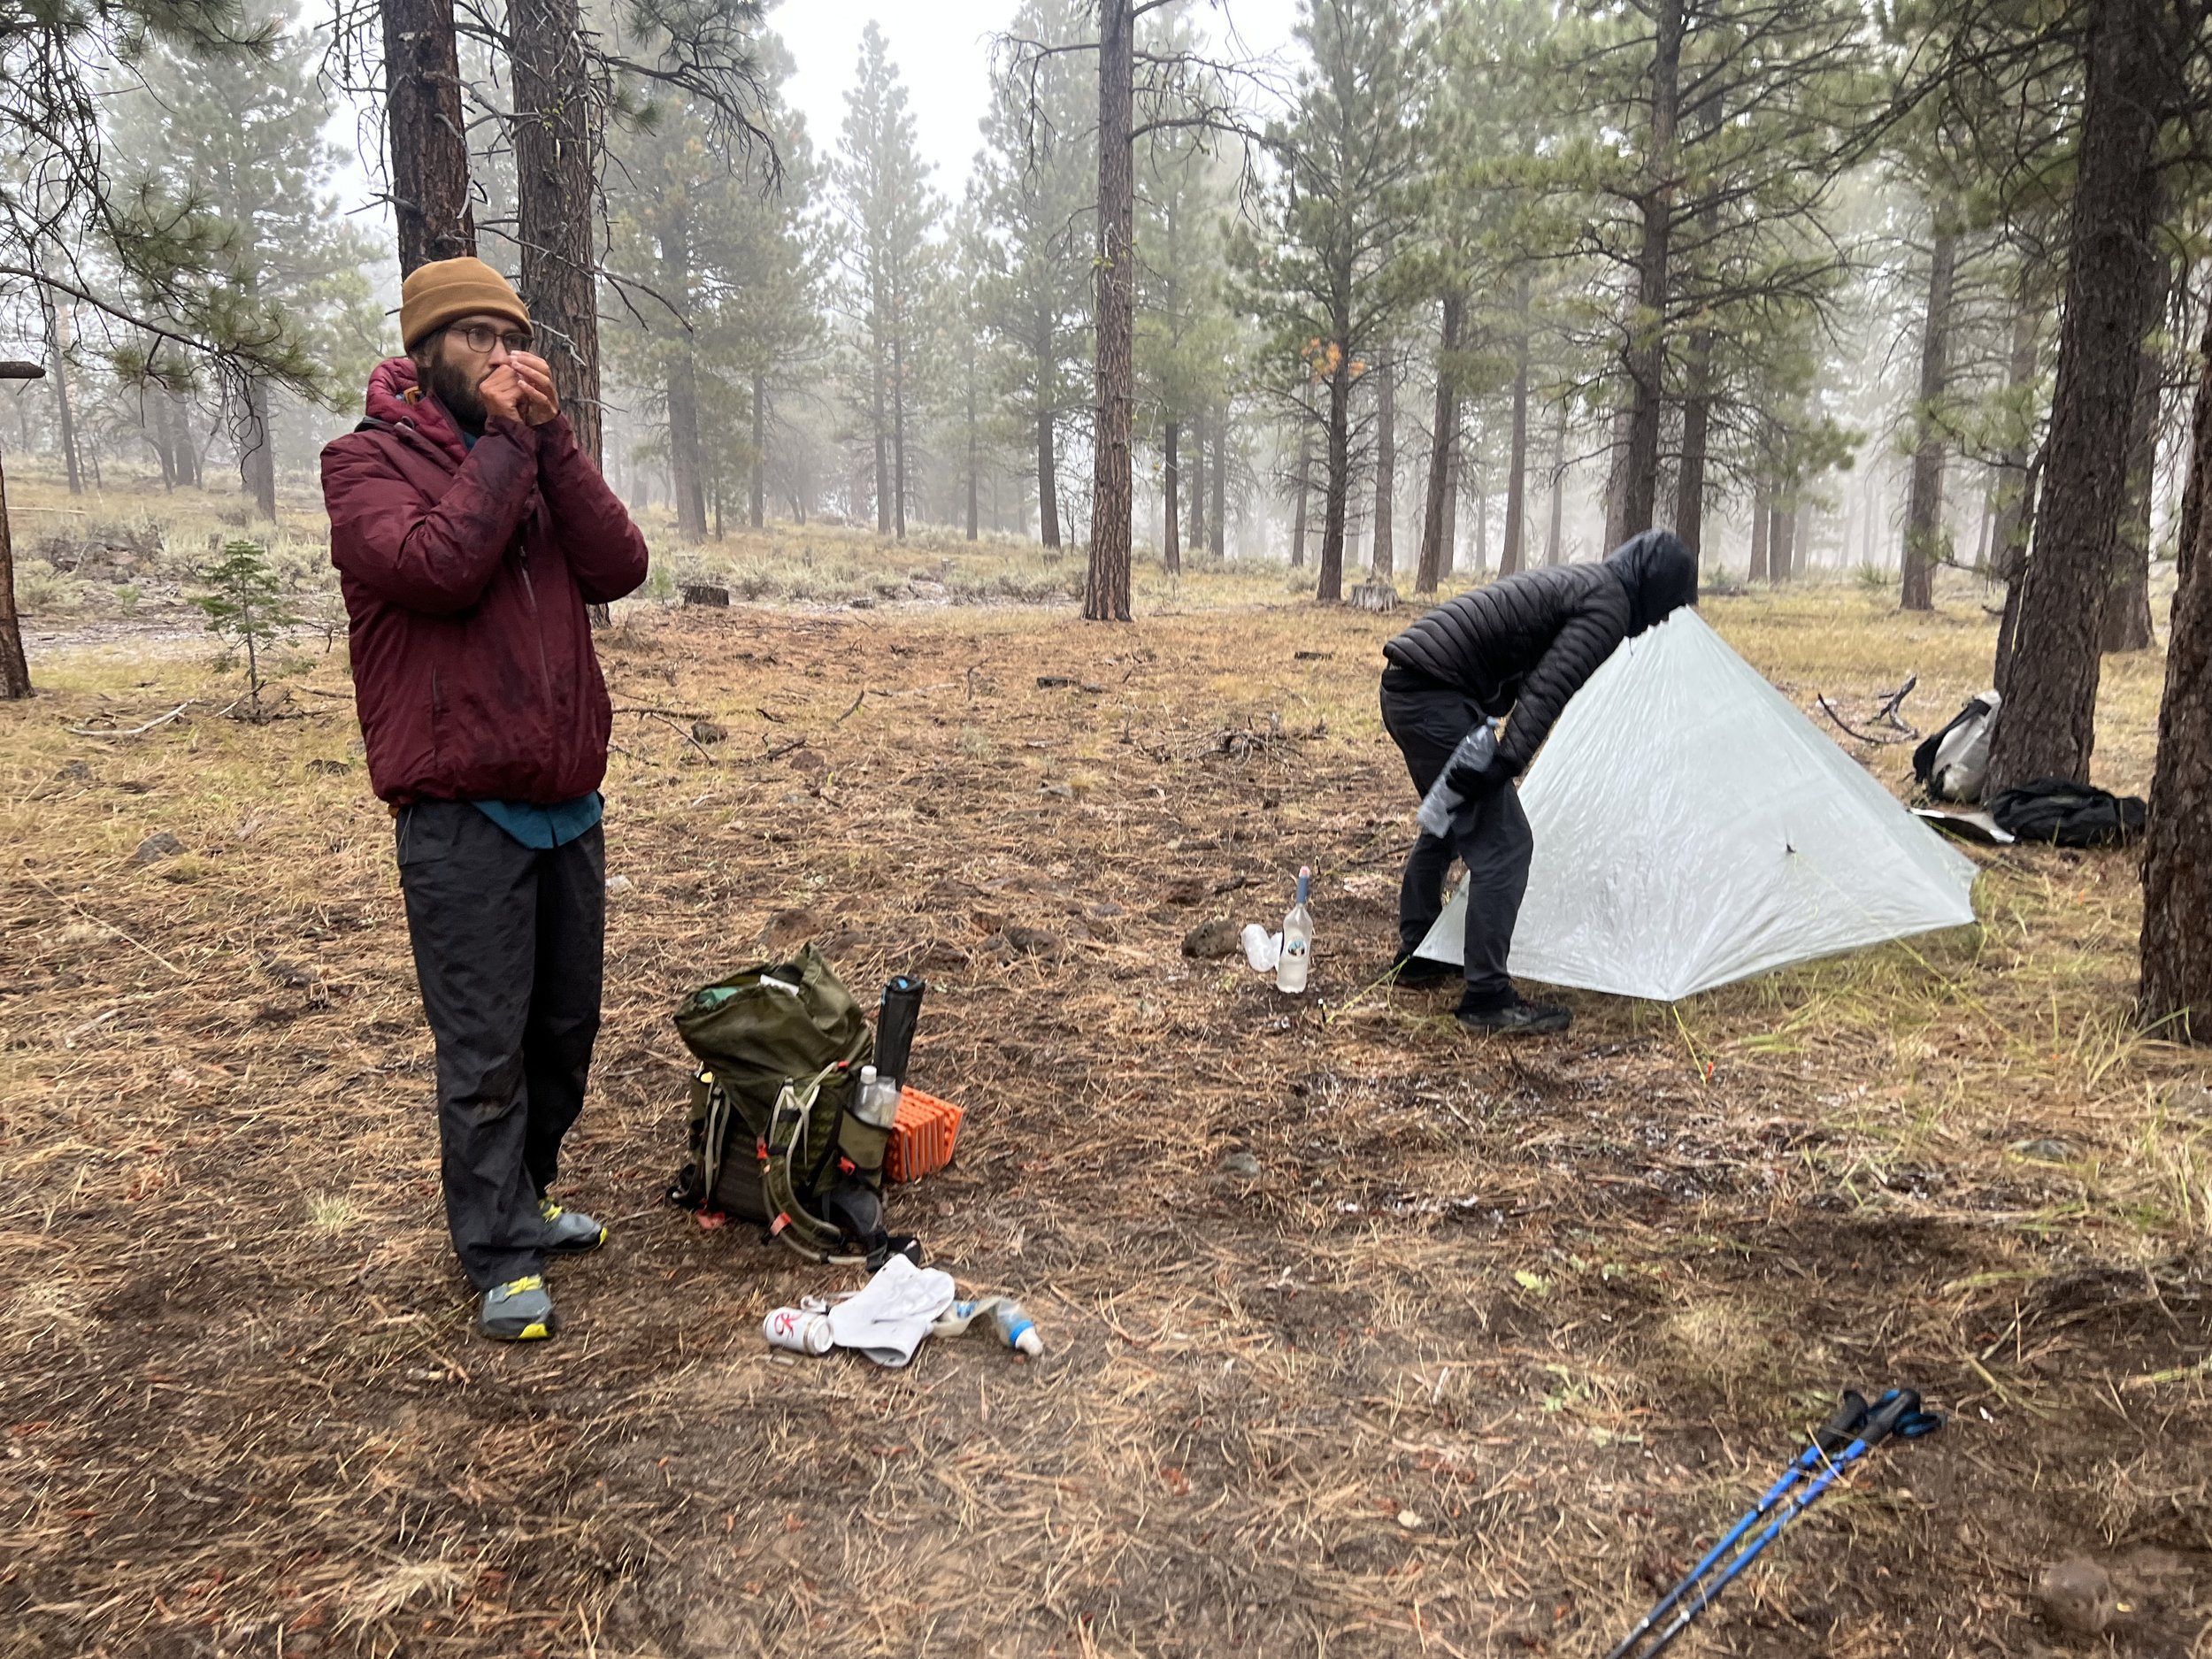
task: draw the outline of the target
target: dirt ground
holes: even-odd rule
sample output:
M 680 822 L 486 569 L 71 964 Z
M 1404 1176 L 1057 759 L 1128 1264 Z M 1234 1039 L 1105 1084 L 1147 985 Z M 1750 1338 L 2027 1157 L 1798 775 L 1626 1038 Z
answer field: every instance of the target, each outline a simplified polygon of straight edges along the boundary
M 1667 1008 L 1571 994 L 1573 1031 L 1516 1047 L 1467 1040 L 1445 995 L 1380 989 L 1413 801 L 1372 708 L 1382 618 L 1249 600 L 1165 606 L 1120 630 L 1036 609 L 631 610 L 604 640 L 618 744 L 607 786 L 611 915 L 607 1022 L 563 1195 L 613 1222 L 610 1249 L 556 1271 L 564 1334 L 520 1350 L 474 1340 L 437 1198 L 430 1070 L 382 810 L 368 792 L 342 661 L 313 646 L 271 725 L 214 718 L 238 690 L 197 657 L 75 649 L 40 658 L 41 697 L 0 710 L 0 1655 L 1596 1655 L 1771 1477 L 1843 1385 L 1916 1384 L 1953 1419 L 1938 1439 L 1885 1453 L 1751 1571 L 1678 1652 L 1789 1656 L 2212 1654 L 2211 1064 L 2129 1029 L 2138 893 L 2129 856 L 2028 849 L 1982 856 L 1981 926 L 1784 972 Z M 851 1284 L 660 1202 L 680 1153 L 686 1058 L 668 1016 L 685 990 L 799 937 L 817 938 L 863 996 L 898 970 L 931 981 L 914 1080 L 969 1108 L 956 1163 L 893 1204 L 964 1286 L 1019 1294 L 1050 1345 L 1033 1364 L 974 1339 L 929 1345 L 906 1372 L 768 1353 L 757 1325 L 770 1307 Z M 1823 690 L 1855 714 L 1917 670 L 1909 715 L 1932 726 L 1981 683 L 1990 625 L 1969 598 L 1919 622 L 1847 586 L 1708 603 L 1708 618 L 1803 707 Z M 1317 869 L 1316 994 L 1292 1002 L 1241 965 L 1181 956 L 1195 923 L 1279 918 L 1300 863 Z M 2099 763 L 2106 782 L 2143 787 L 2161 664 L 2110 664 Z M 2105 1636 L 2067 1636 L 2037 1615 L 2035 1574 L 2071 1554 L 2107 1564 L 2126 1607 Z M 1860 751 L 1901 791 L 1905 750 Z

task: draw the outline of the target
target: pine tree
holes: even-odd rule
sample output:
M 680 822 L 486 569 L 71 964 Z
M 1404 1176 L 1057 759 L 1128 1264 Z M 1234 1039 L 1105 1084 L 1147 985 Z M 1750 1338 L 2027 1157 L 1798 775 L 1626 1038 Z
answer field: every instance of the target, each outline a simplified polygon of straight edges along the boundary
M 1409 296 L 1424 164 L 1420 65 L 1430 50 L 1430 32 L 1400 0 L 1306 0 L 1296 32 L 1313 58 L 1301 76 L 1293 119 L 1269 136 L 1282 169 L 1265 203 L 1264 242 L 1248 237 L 1240 244 L 1247 301 L 1259 318 L 1280 386 L 1308 376 L 1326 395 L 1321 421 L 1325 500 L 1317 595 L 1325 602 L 1340 599 L 1348 503 L 1356 457 L 1352 403 L 1371 353 L 1384 344 Z
M 284 12 L 257 19 L 273 31 L 271 48 L 252 76 L 219 80 L 208 59 L 172 46 L 157 46 L 142 61 L 142 86 L 119 100 L 114 134 L 119 150 L 136 159 L 127 177 L 156 200 L 198 207 L 204 224 L 219 237 L 219 274 L 210 297 L 288 324 L 318 361 L 319 389 L 330 399 L 351 401 L 379 342 L 374 324 L 364 328 L 358 309 L 366 296 L 357 271 L 373 255 L 369 239 L 344 219 L 331 185 L 343 158 L 322 136 L 327 105 L 316 80 L 326 43 L 319 35 L 298 32 Z M 276 516 L 273 387 L 269 375 L 241 375 L 232 411 L 242 487 L 265 518 Z
M 988 297 L 1001 387 L 1032 434 L 1039 509 L 1039 540 L 1048 548 L 1062 546 L 1060 460 L 1064 424 L 1082 402 L 1075 375 L 1089 345 L 1088 231 L 1096 188 L 1094 111 L 1086 106 L 1085 83 L 1073 58 L 1056 52 L 1049 57 L 1009 55 L 994 76 L 991 102 L 980 123 L 985 145 L 976 160 L 976 179 L 990 255 Z M 1088 9 L 1072 0 L 1025 0 L 1012 23 L 1012 35 L 1042 49 L 1061 49 L 1081 36 Z
M 863 329 L 878 532 L 904 539 L 907 527 L 908 442 L 915 399 L 909 373 L 918 367 L 920 309 L 930 282 L 928 234 L 941 210 L 916 149 L 914 120 L 880 31 L 872 20 L 865 27 L 855 86 L 847 94 L 847 112 L 831 179 L 844 234 L 841 251 L 848 308 Z

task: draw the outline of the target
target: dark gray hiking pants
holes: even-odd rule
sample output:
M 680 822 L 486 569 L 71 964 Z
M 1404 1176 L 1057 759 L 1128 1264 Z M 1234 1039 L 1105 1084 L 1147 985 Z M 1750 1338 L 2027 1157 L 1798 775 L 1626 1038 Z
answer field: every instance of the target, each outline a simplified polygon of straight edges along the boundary
M 1409 954 L 1417 949 L 1443 910 L 1445 879 L 1455 854 L 1466 864 L 1470 878 L 1464 939 L 1466 989 L 1462 1007 L 1480 1010 L 1501 1006 L 1515 995 L 1507 972 L 1508 958 L 1532 857 L 1532 837 L 1515 787 L 1494 788 L 1462 808 L 1450 839 L 1420 833 L 1406 862 L 1400 897 L 1400 947 Z M 1457 747 L 1485 713 L 1474 699 L 1456 690 L 1392 671 L 1385 676 L 1380 706 L 1386 729 L 1402 750 L 1417 793 L 1425 797 Z
M 600 1018 L 604 921 L 603 835 L 599 826 L 550 851 L 524 848 L 471 803 L 438 802 L 403 808 L 395 828 L 400 874 L 424 1007 L 435 1040 L 442 1183 L 449 1231 L 464 1271 L 480 1290 L 542 1270 L 544 1258 L 538 1199 L 555 1178 L 561 1140 L 579 1115 Z

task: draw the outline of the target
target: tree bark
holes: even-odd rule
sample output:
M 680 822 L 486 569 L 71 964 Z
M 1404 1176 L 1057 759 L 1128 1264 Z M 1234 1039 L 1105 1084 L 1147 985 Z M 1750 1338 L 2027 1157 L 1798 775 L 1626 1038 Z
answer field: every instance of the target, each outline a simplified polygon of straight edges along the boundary
M 1350 360 L 1341 354 L 1328 382 L 1329 403 L 1327 415 L 1323 533 L 1316 596 L 1322 603 L 1341 601 L 1342 573 L 1350 481 L 1349 407 L 1352 381 Z
M 1217 407 L 1211 425 L 1214 449 L 1211 474 L 1212 506 L 1209 526 L 1210 552 L 1217 560 L 1225 558 L 1225 534 L 1227 493 L 1227 433 L 1229 410 L 1224 405 Z
M 1434 595 L 1447 567 L 1447 503 L 1453 471 L 1452 461 L 1458 442 L 1459 404 L 1452 359 L 1460 348 L 1466 303 L 1464 294 L 1453 293 L 1443 298 L 1441 332 L 1435 373 L 1435 392 L 1431 453 L 1425 495 L 1424 525 L 1416 579 L 1416 592 Z
M 1440 580 L 1449 580 L 1455 575 L 1456 549 L 1456 521 L 1461 495 L 1461 481 L 1466 450 L 1463 434 L 1451 447 L 1446 457 L 1446 480 L 1443 523 L 1439 551 Z M 1459 424 L 1455 413 L 1455 426 Z
M 2070 230 L 2067 284 L 2055 386 L 2033 542 L 2003 695 L 2005 709 L 1993 743 L 1986 788 L 1992 794 L 2043 776 L 2087 781 L 2101 658 L 2097 647 L 2125 491 L 2127 446 L 2114 438 L 2128 430 L 2141 370 L 2141 342 L 2149 292 L 2157 276 L 2158 131 L 2175 77 L 2160 0 L 2102 0 L 2090 10 L 2085 84 Z
M 1901 566 L 1901 607 L 1907 611 L 1932 611 L 1932 572 L 1943 550 L 1942 492 L 1945 456 L 1939 407 L 1947 389 L 1951 311 L 1958 237 L 1949 222 L 1951 208 L 1939 204 L 1932 245 L 1920 363 L 1916 418 L 1918 429 L 1910 476 Z
M 696 368 L 687 335 L 677 342 L 676 355 L 669 365 L 666 390 L 671 466 L 680 536 L 695 542 L 703 540 L 706 533 L 706 506 L 697 398 Z
M 1763 493 L 1755 493 L 1753 503 L 1749 557 L 1747 581 L 1755 582 L 1768 580 L 1770 569 L 1770 540 L 1772 520 L 1771 503 Z
M 1703 513 L 1712 403 L 1711 353 L 1714 342 L 1712 330 L 1701 328 L 1691 332 L 1687 355 L 1687 386 L 1683 409 L 1682 456 L 1677 489 L 1673 531 L 1701 565 Z
M 2191 463 L 2177 541 L 2178 583 L 2172 607 L 2165 680 L 2143 858 L 2144 895 L 2139 1012 L 2142 1024 L 2161 1034 L 2196 1042 L 2212 1041 L 2212 550 L 2207 549 L 2208 493 L 2212 493 L 2212 322 L 2198 355 L 2200 378 L 2193 418 Z
M 1793 573 L 1795 515 L 1792 505 L 1778 501 L 1771 509 L 1772 520 L 1769 541 L 1769 573 L 1771 581 L 1778 585 L 1786 580 Z
M 1062 545 L 1057 501 L 1054 421 L 1050 410 L 1040 408 L 1036 416 L 1036 452 L 1038 474 L 1040 541 L 1044 547 L 1057 549 Z
M 1516 374 L 1512 388 L 1512 411 L 1505 515 L 1500 575 L 1516 573 L 1525 567 L 1525 472 L 1527 454 L 1528 344 L 1525 328 L 1517 341 Z
M 1560 565 L 1563 557 L 1563 478 L 1566 462 L 1567 409 L 1563 396 L 1555 415 L 1549 472 L 1549 495 L 1548 518 L 1544 563 L 1548 567 Z
M 1635 310 L 1628 322 L 1625 362 L 1632 390 L 1621 493 L 1621 540 L 1651 527 L 1655 515 L 1662 425 L 1666 316 L 1670 292 L 1670 255 L 1676 179 L 1675 142 L 1679 111 L 1679 68 L 1686 25 L 1684 0 L 1661 0 L 1654 14 L 1655 34 L 1650 77 L 1651 105 L 1645 188 L 1639 204 L 1642 224 L 1638 259 Z
M 513 135 L 521 261 L 519 288 L 533 319 L 534 349 L 550 366 L 559 402 L 584 452 L 596 464 L 603 449 L 595 234 L 600 139 L 600 105 L 587 65 L 579 0 L 510 0 L 511 45 L 517 115 Z
M 381 0 L 381 15 L 387 89 L 386 141 L 389 196 L 396 228 L 402 277 L 426 263 L 477 253 L 469 191 L 468 152 L 460 90 L 452 0 Z
M 752 378 L 750 404 L 752 456 L 751 464 L 749 519 L 751 528 L 764 528 L 765 483 L 765 388 L 764 373 L 757 371 Z
M 887 429 L 887 389 L 883 342 L 879 335 L 872 340 L 872 413 L 873 451 L 873 478 L 877 534 L 888 537 L 892 528 L 892 503 Z
M 19 700 L 31 696 L 32 691 L 15 598 L 12 545 L 6 508 L 4 472 L 0 470 L 0 700 Z
M 907 465 L 905 416 L 904 335 L 902 327 L 893 338 L 893 370 L 892 376 L 895 528 L 895 538 L 903 542 L 907 534 Z
M 269 411 L 269 392 L 266 381 L 251 377 L 244 382 L 243 411 L 239 431 L 241 488 L 252 496 L 259 515 L 273 521 L 277 518 L 273 435 Z
M 82 473 L 58 309 L 51 294 L 41 284 L 38 291 L 43 315 L 45 338 L 55 397 L 58 436 L 64 460 L 68 492 L 73 495 L 82 494 Z
M 1398 462 L 1395 435 L 1394 357 L 1387 344 L 1379 349 L 1375 372 L 1379 373 L 1375 500 L 1371 570 L 1374 580 L 1386 584 L 1394 579 L 1394 485 Z
M 1205 423 L 1202 412 L 1193 419 L 1190 434 L 1192 475 L 1189 496 L 1189 524 L 1188 544 L 1194 553 L 1202 553 L 1206 546 L 1206 487 Z
M 2107 596 L 2100 647 L 2104 653 L 2147 650 L 2154 643 L 2149 595 L 2153 497 L 2165 366 L 2162 353 L 2154 347 L 2163 319 L 2172 275 L 2170 265 L 2162 260 L 2147 319 L 2141 367 L 2128 438 L 2128 463 L 2124 511 L 2118 534 L 2112 586 Z
M 1164 499 L 1163 557 L 1163 568 L 1170 576 L 1180 574 L 1179 465 L 1179 423 L 1171 418 L 1164 423 Z
M 1133 0 L 1101 0 L 1099 53 L 1099 181 L 1096 261 L 1094 478 L 1090 555 L 1082 614 L 1088 620 L 1129 621 L 1133 503 L 1133 471 L 1134 279 L 1133 157 L 1134 16 Z

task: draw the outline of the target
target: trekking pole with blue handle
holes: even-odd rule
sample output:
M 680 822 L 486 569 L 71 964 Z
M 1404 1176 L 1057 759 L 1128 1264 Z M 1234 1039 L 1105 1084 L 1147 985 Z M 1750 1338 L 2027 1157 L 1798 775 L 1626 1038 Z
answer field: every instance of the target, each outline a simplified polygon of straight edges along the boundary
M 1921 1398 L 1913 1389 L 1889 1390 L 1873 1409 L 1852 1442 L 1801 1491 L 1788 1494 L 1763 1532 L 1738 1554 L 1733 1556 L 1640 1655 L 1638 1659 L 1655 1659 L 1793 1519 L 1808 1509 L 1851 1464 L 1855 1463 L 1894 1434 L 1902 1439 L 1919 1439 L 1941 1427 L 1941 1417 L 1920 1410 Z
M 1625 1659 L 1640 1640 L 1801 1481 L 1816 1472 L 1832 1456 L 1846 1449 L 1857 1436 L 1870 1414 L 1867 1401 L 1856 1390 L 1845 1390 L 1838 1410 L 1815 1434 L 1812 1444 L 1801 1453 L 1770 1489 L 1721 1537 L 1709 1551 L 1663 1596 L 1621 1642 L 1609 1651 L 1605 1659 Z

